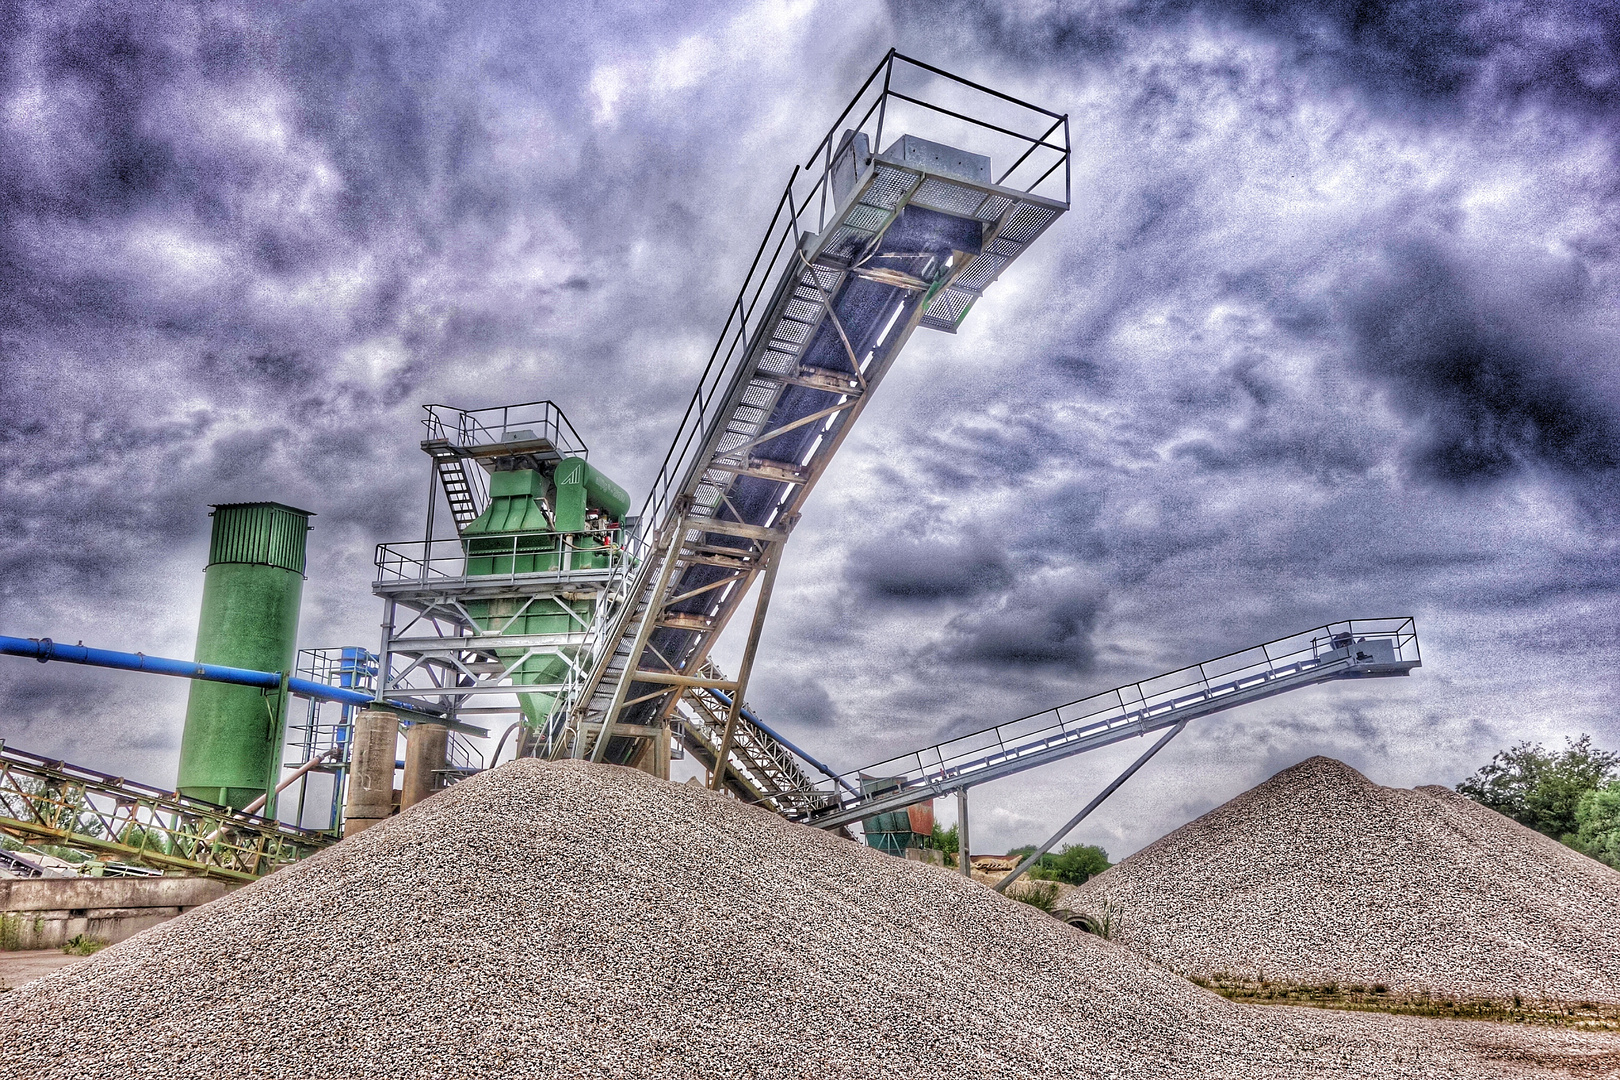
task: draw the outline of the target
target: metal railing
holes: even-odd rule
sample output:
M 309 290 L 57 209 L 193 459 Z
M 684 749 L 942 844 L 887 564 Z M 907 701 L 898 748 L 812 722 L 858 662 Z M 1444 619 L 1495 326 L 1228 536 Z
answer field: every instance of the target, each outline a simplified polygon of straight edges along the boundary
M 438 585 L 464 580 L 476 585 L 528 582 L 540 577 L 548 581 L 598 581 L 621 573 L 627 563 L 634 566 L 635 558 L 627 548 L 623 529 L 593 533 L 531 533 L 378 544 L 374 561 L 377 569 L 376 588 L 421 581 Z M 469 563 L 488 562 L 488 566 L 469 574 Z M 536 547 L 550 537 L 550 546 L 541 551 Z M 605 565 L 587 565 L 601 561 L 606 555 Z
M 839 810 L 813 817 L 812 824 L 836 824 L 996 779 L 1113 742 L 1173 725 L 1185 717 L 1217 711 L 1330 678 L 1405 674 L 1421 663 L 1413 618 L 1401 617 L 1332 623 L 1126 685 L 841 774 L 837 782 L 819 785 L 839 800 Z M 862 777 L 892 780 L 881 793 L 858 796 L 845 794 L 859 788 Z
M 428 430 L 430 440 L 443 440 L 458 448 L 496 446 L 509 440 L 510 435 L 527 432 L 546 440 L 564 456 L 588 457 L 588 449 L 560 408 L 548 399 L 475 410 L 465 410 L 439 404 L 422 406 L 428 415 L 422 421 Z
M 129 780 L 7 747 L 0 741 L 0 831 L 29 843 L 55 844 L 164 870 L 248 882 L 335 842 L 335 837 L 292 827 Z
M 727 422 L 726 400 L 763 320 L 767 317 L 778 274 L 798 256 L 803 236 L 820 233 L 827 225 L 835 153 L 841 126 L 865 106 L 851 131 L 868 134 L 874 154 L 881 154 L 884 127 L 894 132 L 903 118 L 906 132 L 947 136 L 965 126 L 996 133 L 996 141 L 1019 155 L 994 183 L 1001 187 L 1015 176 L 1035 178 L 1019 191 L 1045 194 L 1045 185 L 1055 185 L 1056 169 L 1063 166 L 1062 205 L 1069 206 L 1069 143 L 1067 118 L 890 50 L 815 148 L 804 166 L 795 167 L 747 273 L 640 515 L 641 535 L 654 539 L 668 522 L 677 497 L 705 456 L 705 448 Z M 992 111 L 994 119 L 969 115 L 966 108 Z M 1039 134 L 1017 130 L 1019 121 L 1039 127 Z M 1050 141 L 1061 127 L 1062 144 Z M 821 169 L 810 173 L 820 158 Z

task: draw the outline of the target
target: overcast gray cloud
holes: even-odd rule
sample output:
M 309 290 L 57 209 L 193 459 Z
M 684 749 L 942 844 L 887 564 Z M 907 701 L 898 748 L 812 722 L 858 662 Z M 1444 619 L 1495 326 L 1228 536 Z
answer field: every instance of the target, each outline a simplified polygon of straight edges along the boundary
M 846 767 L 1344 615 L 1416 614 L 1427 666 L 1410 680 L 1318 688 L 1196 724 L 1086 828 L 1119 855 L 1305 755 L 1330 752 L 1390 783 L 1453 782 L 1507 742 L 1588 730 L 1618 748 L 1615 523 L 1620 514 L 1620 169 L 1620 15 L 1612 4 L 794 3 L 640 5 L 0 3 L 0 632 L 190 655 L 212 502 L 272 498 L 316 511 L 301 644 L 374 643 L 380 606 L 369 594 L 372 545 L 420 534 L 427 477 L 416 417 L 429 400 L 471 407 L 550 397 L 565 408 L 603 468 L 638 495 L 646 489 L 786 176 L 890 44 L 1073 115 L 1075 208 L 978 304 L 959 335 L 918 334 L 817 490 L 783 567 L 750 700 L 808 748 Z M 157 783 L 171 783 L 186 687 L 173 681 L 13 662 L 0 667 L 0 738 Z M 1036 840 L 1136 751 L 1124 746 L 979 792 L 988 846 Z

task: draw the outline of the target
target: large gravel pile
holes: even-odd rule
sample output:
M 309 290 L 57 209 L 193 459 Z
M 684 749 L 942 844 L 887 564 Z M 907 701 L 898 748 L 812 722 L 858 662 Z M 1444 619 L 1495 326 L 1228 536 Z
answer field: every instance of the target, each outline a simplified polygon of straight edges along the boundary
M 1120 925 L 1114 939 L 1180 972 L 1206 976 L 1220 974 L 1308 983 L 1385 984 L 1395 991 L 1431 991 L 1474 998 L 1620 1002 L 1620 873 L 1442 787 L 1382 788 L 1342 762 L 1317 756 L 1289 769 L 1167 836 L 1066 896 L 1068 906 L 1093 913 L 1112 903 Z
M 715 795 L 614 767 L 522 761 L 474 778 L 317 856 L 99 954 L 83 965 L 0 997 L 0 1074 L 39 1077 L 211 1076 L 926 1077 L 1479 1077 L 1545 1075 L 1533 1063 L 1620 1062 L 1620 1041 L 1608 1036 L 1259 1009 L 1227 1002 L 1134 955 L 938 868 L 893 858 Z

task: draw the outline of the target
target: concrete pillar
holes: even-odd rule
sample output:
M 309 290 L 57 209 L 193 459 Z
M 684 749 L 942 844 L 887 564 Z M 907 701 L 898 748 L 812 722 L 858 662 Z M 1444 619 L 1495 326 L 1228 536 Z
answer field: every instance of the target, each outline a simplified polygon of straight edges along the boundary
M 400 805 L 401 811 L 431 796 L 439 787 L 443 776 L 438 772 L 446 767 L 449 729 L 442 724 L 419 722 L 411 725 L 406 732 L 405 762 Z
M 971 853 L 969 836 L 967 789 L 963 788 L 957 792 L 958 806 L 958 838 L 959 848 L 958 857 L 960 874 L 971 879 Z
M 396 713 L 385 710 L 369 708 L 358 713 L 354 719 L 353 741 L 344 810 L 344 836 L 352 835 L 391 815 L 393 802 L 393 784 L 399 721 Z

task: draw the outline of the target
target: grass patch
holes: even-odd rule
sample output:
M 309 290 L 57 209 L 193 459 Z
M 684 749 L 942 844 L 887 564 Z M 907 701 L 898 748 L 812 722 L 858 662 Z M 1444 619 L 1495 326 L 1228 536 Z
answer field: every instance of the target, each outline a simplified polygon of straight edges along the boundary
M 1049 913 L 1053 912 L 1059 893 L 1058 885 L 1044 881 L 1020 881 L 1007 888 L 1006 895 L 1013 899 Z
M 1189 980 L 1231 1000 L 1258 1005 L 1288 1005 L 1352 1011 L 1367 1011 L 1441 1018 L 1536 1024 L 1620 1031 L 1620 1006 L 1586 1001 L 1576 1002 L 1526 999 L 1519 995 L 1499 999 L 1455 997 L 1430 993 L 1395 991 L 1385 984 L 1298 983 L 1217 973 L 1210 977 L 1191 976 Z
M 69 955 L 88 956 L 105 947 L 110 943 L 81 933 L 70 939 L 61 947 L 61 951 Z

